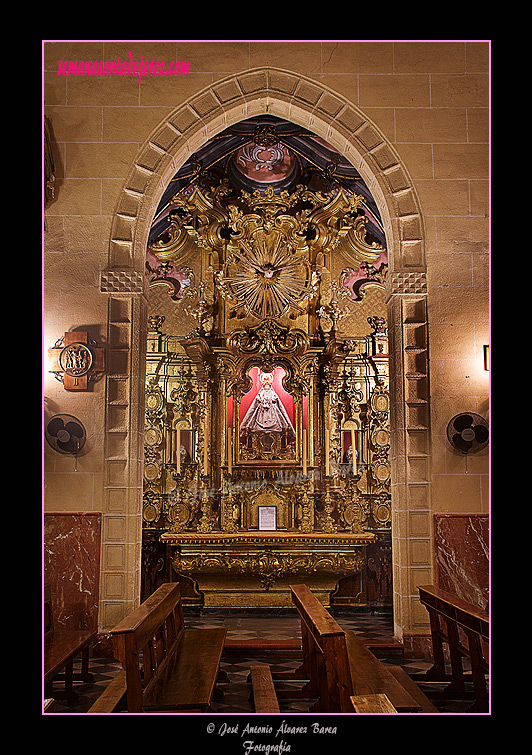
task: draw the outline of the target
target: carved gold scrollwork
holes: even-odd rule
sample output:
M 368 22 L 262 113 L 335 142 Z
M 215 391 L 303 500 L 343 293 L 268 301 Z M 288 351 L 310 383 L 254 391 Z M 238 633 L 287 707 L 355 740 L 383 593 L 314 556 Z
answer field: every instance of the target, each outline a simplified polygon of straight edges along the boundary
M 221 527 L 224 532 L 237 532 L 239 528 L 241 509 L 240 496 L 229 490 L 221 499 Z
M 309 495 L 308 491 L 304 488 L 299 496 L 299 500 L 301 509 L 300 528 L 302 532 L 312 532 L 315 526 L 314 517 L 314 501 L 313 496 Z
M 370 408 L 369 431 L 370 441 L 373 451 L 373 457 L 370 468 L 373 477 L 377 484 L 377 491 L 382 490 L 383 486 L 387 486 L 390 480 L 391 472 L 389 457 L 390 436 L 388 424 L 389 420 L 388 414 L 389 410 L 389 394 L 387 386 L 379 382 L 375 387 L 370 398 Z
M 253 460 L 280 459 L 287 460 L 295 458 L 295 447 L 287 442 L 286 433 L 282 432 L 252 431 L 248 433 L 243 429 L 240 447 L 240 454 L 242 459 L 246 461 Z
M 222 197 L 227 190 L 227 186 L 221 185 L 210 197 L 196 187 L 189 198 L 178 195 L 174 196 L 169 207 L 169 227 L 164 238 L 157 241 L 150 245 L 150 250 L 160 259 L 176 259 L 187 250 L 191 241 L 205 248 L 221 250 L 224 246 L 223 234 L 222 230 L 226 223 L 226 215 L 219 203 Z
M 308 337 L 303 331 L 280 326 L 274 319 L 265 319 L 257 327 L 248 327 L 234 331 L 229 340 L 230 345 L 235 346 L 242 354 L 270 354 L 297 355 L 303 353 L 308 344 Z
M 164 397 L 160 386 L 154 383 L 150 383 L 146 390 L 146 413 L 149 420 L 152 420 L 162 416 L 162 411 L 164 404 Z
M 269 590 L 279 578 L 300 573 L 308 574 L 319 571 L 325 571 L 340 574 L 354 573 L 359 571 L 364 560 L 359 553 L 347 554 L 335 552 L 299 554 L 266 550 L 241 554 L 231 552 L 209 553 L 202 555 L 186 555 L 178 552 L 173 558 L 172 565 L 177 573 L 207 572 L 213 570 L 258 577 L 263 590 Z
M 333 281 L 330 285 L 329 303 L 324 305 L 317 309 L 316 313 L 319 317 L 323 330 L 327 331 L 332 330 L 336 330 L 340 321 L 350 312 L 347 306 L 341 306 L 341 303 L 347 301 L 349 297 L 349 293 L 347 288 Z
M 177 503 L 168 504 L 167 517 L 171 530 L 171 531 L 178 532 L 184 529 L 190 518 L 190 511 L 188 507 L 185 503 L 179 502 Z
M 212 506 L 212 502 L 206 490 L 203 489 L 200 500 L 200 506 L 201 518 L 198 527 L 198 532 L 207 533 L 211 532 L 216 528 L 217 518 Z
M 391 521 L 391 503 L 389 495 L 379 495 L 378 497 L 374 498 L 371 503 L 371 511 L 373 519 L 378 527 L 386 527 L 390 525 Z
M 150 383 L 146 389 L 146 424 L 144 454 L 144 478 L 148 484 L 156 481 L 161 477 L 163 464 L 162 455 L 163 434 L 164 418 L 163 414 L 164 398 L 161 387 L 154 383 Z
M 159 494 L 151 490 L 146 490 L 143 496 L 143 520 L 148 526 L 154 524 L 160 517 L 162 509 L 162 500 Z

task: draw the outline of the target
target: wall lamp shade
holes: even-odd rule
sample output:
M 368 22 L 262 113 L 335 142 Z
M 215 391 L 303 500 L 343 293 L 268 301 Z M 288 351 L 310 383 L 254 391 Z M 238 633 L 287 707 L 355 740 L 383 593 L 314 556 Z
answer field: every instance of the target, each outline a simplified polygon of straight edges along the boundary
M 489 345 L 484 345 L 483 349 L 484 351 L 484 369 L 485 371 L 489 371 Z

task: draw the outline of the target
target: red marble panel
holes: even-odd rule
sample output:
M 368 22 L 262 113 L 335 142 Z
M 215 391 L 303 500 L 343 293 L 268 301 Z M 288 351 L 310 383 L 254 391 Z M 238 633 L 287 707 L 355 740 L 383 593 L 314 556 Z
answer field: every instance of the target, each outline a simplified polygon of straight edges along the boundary
M 43 571 L 44 583 L 51 583 L 55 626 L 67 629 L 98 629 L 98 617 L 101 527 L 102 513 L 45 513 L 44 518 L 44 544 Z
M 489 517 L 485 515 L 435 515 L 435 543 L 437 586 L 483 608 L 487 606 L 489 599 Z

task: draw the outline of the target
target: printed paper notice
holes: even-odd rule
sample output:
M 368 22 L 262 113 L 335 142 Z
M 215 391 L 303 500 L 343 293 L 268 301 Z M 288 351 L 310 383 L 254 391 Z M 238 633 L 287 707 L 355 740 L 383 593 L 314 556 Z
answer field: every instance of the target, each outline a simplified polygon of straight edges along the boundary
M 258 509 L 259 520 L 258 524 L 259 528 L 259 531 L 269 531 L 276 530 L 276 506 L 259 506 Z

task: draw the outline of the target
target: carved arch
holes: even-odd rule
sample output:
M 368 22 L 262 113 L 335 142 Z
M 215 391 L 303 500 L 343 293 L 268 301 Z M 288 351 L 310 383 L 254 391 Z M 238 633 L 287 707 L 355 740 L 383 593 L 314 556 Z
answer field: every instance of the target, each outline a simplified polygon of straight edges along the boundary
M 124 342 L 117 343 L 119 388 L 110 389 L 106 426 L 108 436 L 105 479 L 113 482 L 105 489 L 108 497 L 121 493 L 131 515 L 142 515 L 142 465 L 137 457 L 143 432 L 144 394 L 144 375 L 137 362 L 147 330 L 146 298 L 148 281 L 145 270 L 146 250 L 150 228 L 162 194 L 174 174 L 203 143 L 241 120 L 267 113 L 296 123 L 330 143 L 356 167 L 378 204 L 386 235 L 389 264 L 387 283 L 388 319 L 395 358 L 390 360 L 390 383 L 396 408 L 391 414 L 392 434 L 396 428 L 392 465 L 392 503 L 403 513 L 414 499 L 417 515 L 423 506 L 430 511 L 430 475 L 419 481 L 412 470 L 419 470 L 419 449 L 428 448 L 430 407 L 427 364 L 418 359 L 413 373 L 404 346 L 409 340 L 408 326 L 427 329 L 426 272 L 423 220 L 415 187 L 395 148 L 375 124 L 355 104 L 307 76 L 275 68 L 260 68 L 242 72 L 215 82 L 177 107 L 151 134 L 143 144 L 125 180 L 112 221 L 107 268 L 101 273 L 100 290 L 111 298 L 129 296 L 129 309 L 110 301 L 110 330 L 113 316 L 121 327 L 130 326 L 130 363 L 123 362 Z M 126 464 L 112 456 L 117 434 L 113 424 L 115 395 L 120 406 L 131 405 L 125 425 L 120 427 L 120 436 L 127 444 L 127 456 L 136 463 Z M 395 622 L 398 629 L 413 621 L 413 599 L 406 580 L 398 579 Z M 395 522 L 397 542 L 404 543 L 409 535 L 408 516 L 397 516 Z M 417 400 L 408 407 L 406 396 L 426 395 L 426 425 L 420 426 Z M 397 552 L 402 574 L 412 567 L 408 550 L 400 547 Z M 134 602 L 141 585 L 134 580 L 128 580 L 129 602 Z M 141 559 L 137 540 L 126 545 Z M 414 463 L 408 464 L 409 452 Z M 108 567 L 114 575 L 115 565 Z
M 394 147 L 358 107 L 323 85 L 297 73 L 274 68 L 259 68 L 240 73 L 213 83 L 178 107 L 154 130 L 141 148 L 124 184 L 112 223 L 108 269 L 102 274 L 101 290 L 112 292 L 125 280 L 130 293 L 141 292 L 145 284 L 144 277 L 145 253 L 150 225 L 163 191 L 176 171 L 203 143 L 232 124 L 256 115 L 267 113 L 290 120 L 314 132 L 344 154 L 358 170 L 372 192 L 380 210 L 386 233 L 392 286 L 394 274 L 423 273 L 425 268 L 422 218 L 414 186 Z

